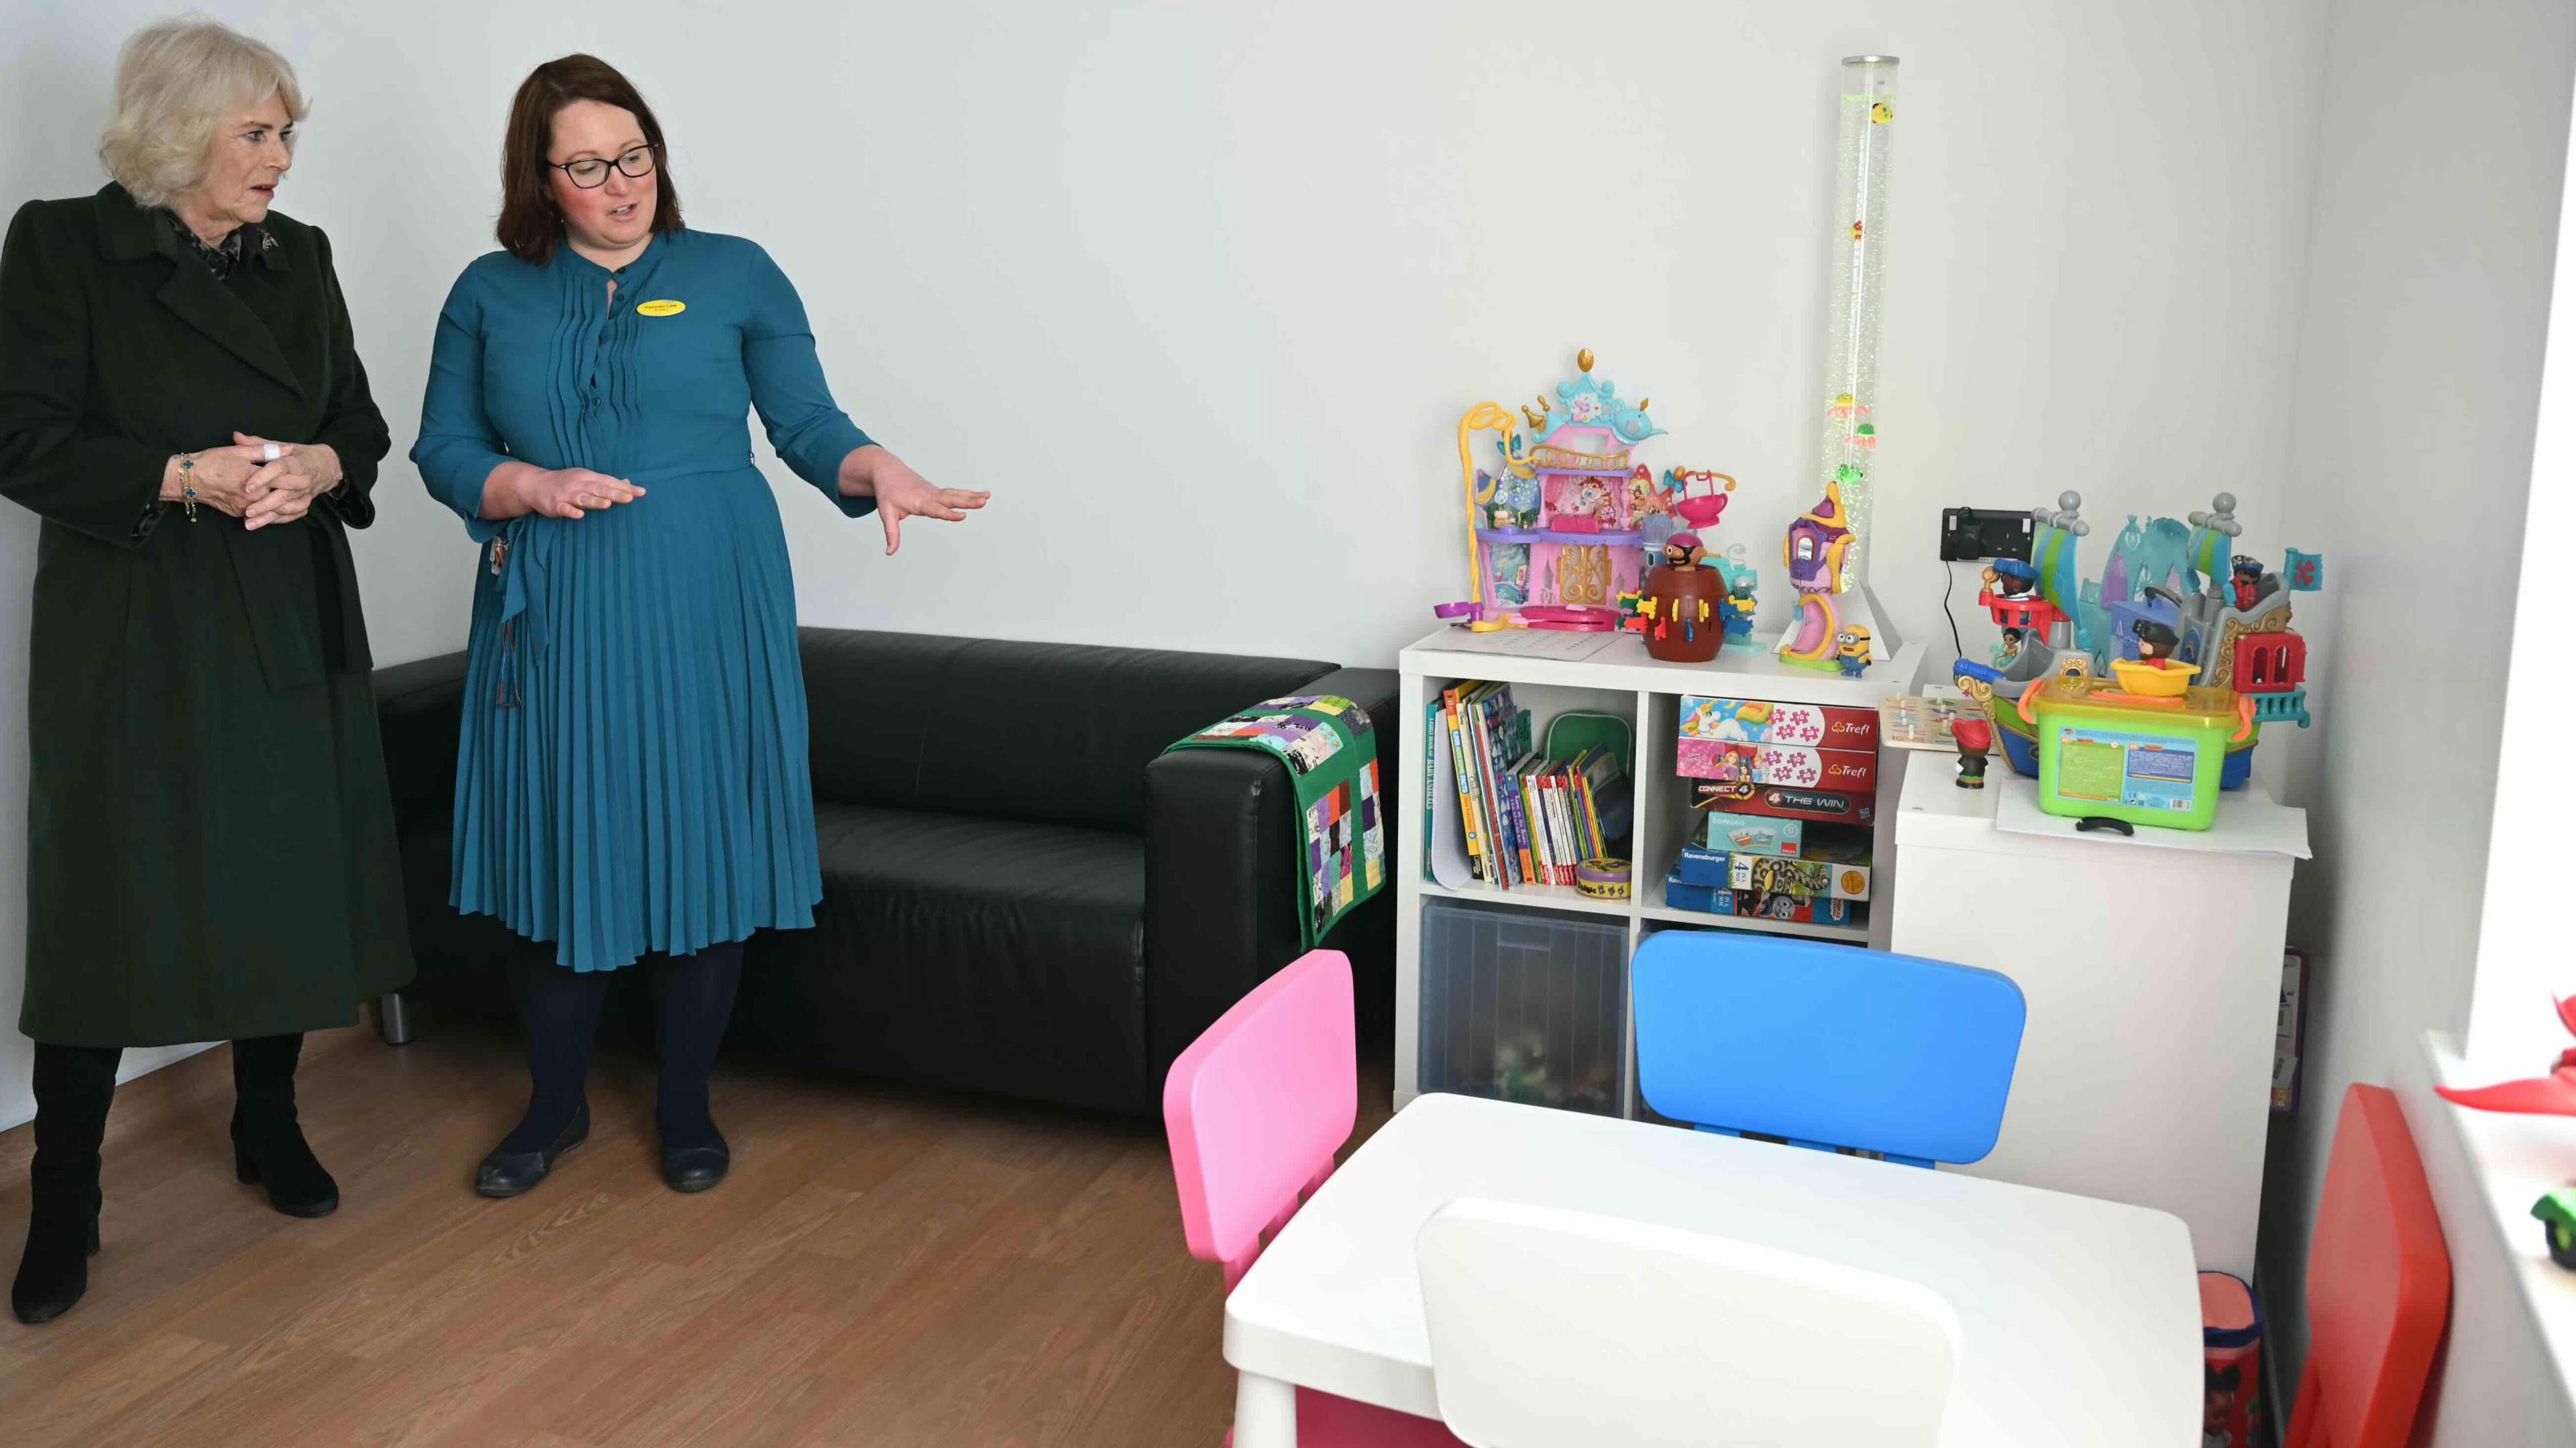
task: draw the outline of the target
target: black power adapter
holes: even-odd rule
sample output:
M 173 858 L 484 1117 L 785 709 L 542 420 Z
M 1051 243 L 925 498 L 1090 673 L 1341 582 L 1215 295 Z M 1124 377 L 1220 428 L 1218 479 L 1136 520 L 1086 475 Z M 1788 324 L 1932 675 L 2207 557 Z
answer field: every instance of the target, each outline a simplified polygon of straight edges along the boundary
M 1961 507 L 1943 509 L 1939 556 L 1944 562 L 1996 558 L 2029 561 L 2034 537 L 2034 516 L 2029 510 L 2011 511 Z

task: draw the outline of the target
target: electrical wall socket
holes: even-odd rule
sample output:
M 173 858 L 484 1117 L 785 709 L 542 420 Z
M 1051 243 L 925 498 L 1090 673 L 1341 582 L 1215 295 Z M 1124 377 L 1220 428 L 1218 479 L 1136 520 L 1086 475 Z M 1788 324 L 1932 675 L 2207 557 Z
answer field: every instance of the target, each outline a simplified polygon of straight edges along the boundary
M 1939 557 L 1945 561 L 2009 558 L 2026 561 L 2030 558 L 2034 534 L 2034 518 L 2030 510 L 2017 511 L 1957 507 L 1943 509 Z

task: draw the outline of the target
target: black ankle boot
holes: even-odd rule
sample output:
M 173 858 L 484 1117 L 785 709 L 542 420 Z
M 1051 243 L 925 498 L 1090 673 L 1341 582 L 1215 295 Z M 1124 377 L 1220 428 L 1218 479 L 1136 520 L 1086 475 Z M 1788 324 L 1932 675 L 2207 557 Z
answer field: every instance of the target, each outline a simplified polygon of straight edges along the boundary
M 30 1326 L 58 1317 L 82 1299 L 87 1287 L 87 1257 L 99 1252 L 100 1146 L 114 1086 L 119 1049 L 67 1047 L 38 1043 L 33 1081 L 37 1103 L 30 1221 L 24 1253 L 11 1290 L 12 1311 Z
M 239 1040 L 232 1044 L 237 1100 L 230 1127 L 238 1179 L 245 1184 L 264 1184 L 271 1204 L 280 1213 L 303 1218 L 330 1216 L 340 1203 L 336 1183 L 313 1154 L 300 1129 L 294 1097 L 294 1073 L 303 1038 L 300 1034 Z

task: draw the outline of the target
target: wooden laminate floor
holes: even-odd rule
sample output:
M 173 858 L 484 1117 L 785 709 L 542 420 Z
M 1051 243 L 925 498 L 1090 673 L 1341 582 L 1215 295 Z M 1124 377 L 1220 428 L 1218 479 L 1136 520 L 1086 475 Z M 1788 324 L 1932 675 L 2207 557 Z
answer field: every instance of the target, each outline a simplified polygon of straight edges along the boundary
M 425 1013 L 419 1041 L 393 1050 L 362 1028 L 312 1037 L 300 1081 L 307 1134 L 343 1189 L 340 1211 L 314 1223 L 279 1216 L 230 1172 L 228 1054 L 219 1047 L 122 1089 L 106 1143 L 104 1242 L 85 1301 L 57 1322 L 29 1329 L 0 1313 L 0 1442 L 9 1445 L 653 1445 L 1121 1445 L 1217 1448 L 1231 1415 L 1232 1375 L 1219 1357 L 1222 1291 L 1218 1270 L 1187 1257 L 1160 1131 L 1054 1110 L 757 1067 L 720 1071 L 715 1106 L 736 1154 L 730 1181 L 697 1197 L 669 1192 L 654 1167 L 650 1061 L 610 1046 L 593 1070 L 594 1134 L 534 1193 L 506 1202 L 474 1195 L 471 1168 L 524 1106 L 525 1079 L 507 1026 Z M 28 1129 L 0 1133 L 0 1269 L 13 1271 L 27 1213 Z M 1363 1133 L 1386 1116 L 1388 1069 L 1363 1068 Z

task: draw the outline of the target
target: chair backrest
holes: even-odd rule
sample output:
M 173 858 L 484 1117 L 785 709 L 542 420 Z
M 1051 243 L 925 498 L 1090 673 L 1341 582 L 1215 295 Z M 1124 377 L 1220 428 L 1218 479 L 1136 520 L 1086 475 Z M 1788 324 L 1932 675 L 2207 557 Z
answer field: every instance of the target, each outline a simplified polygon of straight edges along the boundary
M 1323 661 L 833 629 L 800 629 L 814 788 L 817 800 L 1140 834 L 1146 818 L 1146 771 L 1170 742 L 1264 699 L 1297 691 L 1335 670 Z
M 2402 1448 L 2408 1441 L 2447 1314 L 2451 1269 L 2431 1193 L 2397 1097 L 2386 1088 L 2356 1083 L 2345 1094 L 2332 1146 L 2309 1256 L 2306 1293 L 2310 1340 L 2285 1448 Z
M 1914 1165 L 1976 1162 L 1994 1149 L 2013 1075 L 2027 1009 L 2019 986 L 1997 972 L 1907 956 L 1744 932 L 1667 930 L 1644 941 L 1633 963 L 1637 1061 L 1641 1093 L 1660 1115 L 1710 1128 L 1783 1137 L 1801 1146 L 1865 1148 Z
M 1187 1244 L 1194 1257 L 1223 1264 L 1229 1291 L 1249 1268 L 1265 1241 L 1333 1170 L 1336 1150 L 1348 1140 L 1356 1122 L 1357 1094 L 1352 977 L 1347 957 L 1337 950 L 1315 950 L 1290 963 L 1234 1005 L 1174 1061 L 1164 1087 L 1164 1114 Z
M 1440 1410 L 1451 1431 L 1474 1448 L 1593 1448 L 1597 1445 L 1740 1445 L 1744 1448 L 1929 1448 L 1939 1437 L 1954 1374 L 1960 1328 L 1950 1304 L 1920 1284 L 1772 1248 L 1675 1228 L 1555 1209 L 1463 1199 L 1444 1206 L 1420 1231 L 1417 1255 Z

